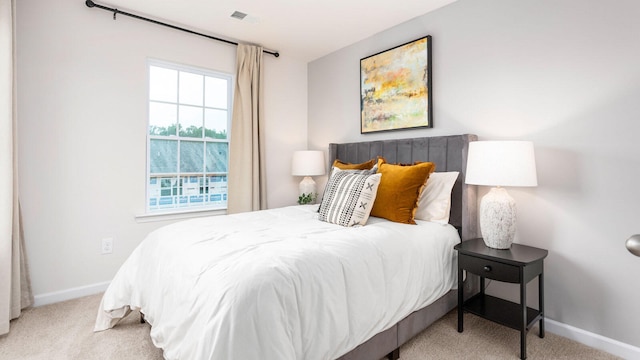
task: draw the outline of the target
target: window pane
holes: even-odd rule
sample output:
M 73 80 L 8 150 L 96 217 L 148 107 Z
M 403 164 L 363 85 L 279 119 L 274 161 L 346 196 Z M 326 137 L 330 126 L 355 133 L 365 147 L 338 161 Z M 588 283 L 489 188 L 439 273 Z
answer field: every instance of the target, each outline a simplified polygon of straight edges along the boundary
M 176 201 L 176 196 L 178 193 L 178 187 L 177 178 L 173 177 L 151 177 L 149 181 L 148 188 L 149 208 L 154 209 L 173 208 Z
M 160 182 L 160 196 L 174 196 L 179 194 L 179 185 L 177 182 L 177 178 L 175 177 L 162 177 L 164 178 L 159 178 Z
M 227 111 L 223 110 L 205 109 L 204 113 L 206 118 L 204 119 L 205 125 L 205 137 L 209 138 L 218 139 L 227 139 L 227 126 L 228 122 L 227 115 Z
M 203 108 L 199 107 L 187 106 L 180 105 L 179 108 L 179 118 L 180 128 L 179 135 L 185 137 L 202 138 L 203 114 Z
M 202 187 L 203 177 L 199 176 L 185 176 L 181 178 L 182 188 L 183 190 L 182 195 L 179 200 L 179 205 L 183 207 L 186 206 L 202 206 L 206 201 L 206 197 L 203 192 L 204 188 Z
M 150 151 L 149 155 L 150 167 L 150 173 L 176 173 L 178 161 L 177 157 L 178 151 L 178 145 L 177 141 L 169 140 L 164 140 L 150 139 Z
M 179 102 L 182 104 L 196 105 L 203 106 L 203 76 L 187 72 L 180 71 L 180 84 L 179 88 L 180 92 L 179 97 Z
M 207 160 L 206 165 L 206 172 L 227 172 L 228 154 L 228 143 L 207 142 L 206 147 L 207 152 L 206 155 Z
M 204 150 L 204 142 L 186 141 L 181 142 L 180 155 L 180 171 L 185 173 L 192 172 L 203 172 Z
M 225 79 L 215 78 L 207 76 L 205 79 L 205 106 L 209 107 L 213 107 L 221 109 L 227 109 L 227 101 L 228 81 Z
M 177 106 L 172 104 L 160 103 L 151 101 L 149 104 L 149 135 L 161 135 L 165 136 L 172 135 L 176 135 L 177 113 Z
M 149 94 L 150 100 L 173 102 L 177 102 L 177 88 L 178 72 L 175 70 L 168 69 L 155 66 L 150 66 L 149 71 L 149 77 L 150 83 Z
M 147 196 L 149 203 L 149 207 L 153 208 L 157 208 L 161 190 L 160 189 L 160 183 L 159 179 L 155 177 L 151 177 L 150 179 L 149 177 L 149 182 L 147 188 Z
M 219 205 L 222 207 L 226 207 L 227 203 L 227 176 L 210 176 L 208 183 L 208 197 L 209 202 L 213 205 Z
M 184 176 L 181 178 L 182 182 L 182 195 L 192 196 L 194 195 L 198 195 L 200 194 L 200 190 L 199 177 L 195 176 Z

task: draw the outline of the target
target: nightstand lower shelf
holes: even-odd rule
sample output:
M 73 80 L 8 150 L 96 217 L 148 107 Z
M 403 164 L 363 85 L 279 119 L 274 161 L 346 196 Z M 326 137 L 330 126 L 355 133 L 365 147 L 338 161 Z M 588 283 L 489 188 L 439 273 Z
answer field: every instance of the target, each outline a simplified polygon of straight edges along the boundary
M 463 309 L 468 312 L 479 316 L 505 326 L 518 330 L 522 330 L 522 309 L 521 305 L 516 303 L 481 293 L 478 293 L 464 302 Z M 540 320 L 541 314 L 539 310 L 527 307 L 527 320 L 526 329 L 528 330 L 534 325 L 536 321 Z

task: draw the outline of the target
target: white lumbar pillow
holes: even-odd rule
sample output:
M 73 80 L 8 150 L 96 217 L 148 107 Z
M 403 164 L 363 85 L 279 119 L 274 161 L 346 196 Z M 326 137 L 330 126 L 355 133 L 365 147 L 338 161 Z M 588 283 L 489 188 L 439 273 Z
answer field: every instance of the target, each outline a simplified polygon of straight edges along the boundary
M 459 172 L 435 172 L 430 175 L 418 201 L 418 206 L 415 215 L 415 219 L 440 223 L 447 224 L 449 220 L 451 205 L 451 193 L 454 185 L 459 175 Z

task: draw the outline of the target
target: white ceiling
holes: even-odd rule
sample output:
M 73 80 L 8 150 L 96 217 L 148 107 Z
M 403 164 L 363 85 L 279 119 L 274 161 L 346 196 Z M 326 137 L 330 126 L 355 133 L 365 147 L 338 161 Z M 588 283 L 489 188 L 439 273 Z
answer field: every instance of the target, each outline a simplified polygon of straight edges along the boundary
M 267 50 L 275 50 L 304 61 L 311 61 L 384 30 L 453 2 L 457 0 L 246 0 L 105 0 L 93 0 L 97 4 L 170 23 L 210 35 L 238 42 L 246 42 L 260 44 Z M 249 15 L 243 20 L 239 20 L 229 17 L 236 10 Z

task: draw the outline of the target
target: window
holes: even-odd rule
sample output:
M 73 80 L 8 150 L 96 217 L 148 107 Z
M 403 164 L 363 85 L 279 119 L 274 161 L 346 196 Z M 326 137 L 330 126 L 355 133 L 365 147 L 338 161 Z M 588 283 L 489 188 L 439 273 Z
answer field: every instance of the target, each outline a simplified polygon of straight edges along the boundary
M 149 88 L 147 150 L 147 212 L 178 211 L 189 209 L 227 209 L 227 183 L 231 93 L 232 75 L 157 61 L 150 61 L 148 66 L 149 74 Z

